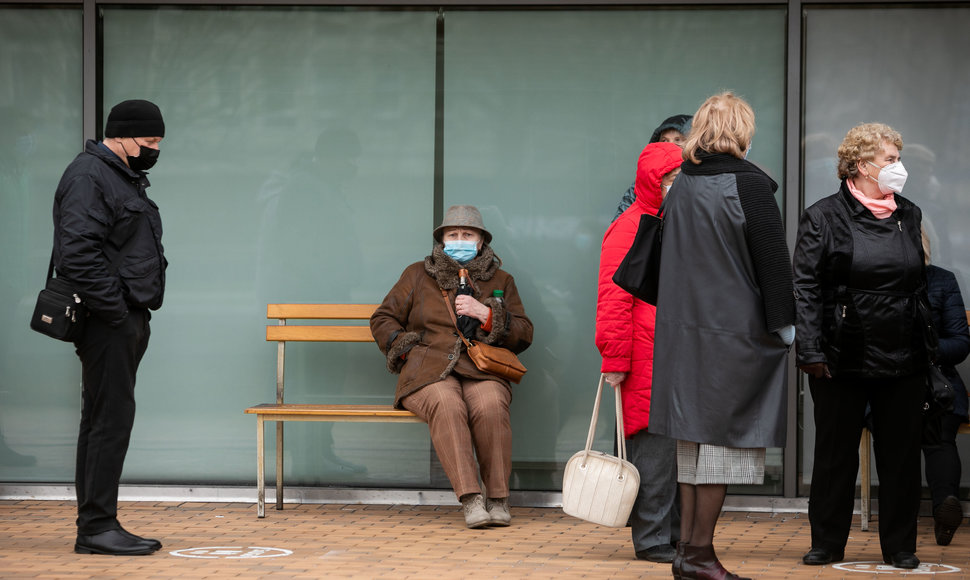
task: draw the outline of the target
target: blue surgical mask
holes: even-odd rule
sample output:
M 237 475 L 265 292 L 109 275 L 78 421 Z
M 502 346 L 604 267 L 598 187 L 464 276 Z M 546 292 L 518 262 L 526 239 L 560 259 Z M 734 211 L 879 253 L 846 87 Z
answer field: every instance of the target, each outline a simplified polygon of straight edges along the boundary
M 472 260 L 478 254 L 477 243 L 473 241 L 462 240 L 446 241 L 444 244 L 444 253 L 459 263 L 464 264 Z

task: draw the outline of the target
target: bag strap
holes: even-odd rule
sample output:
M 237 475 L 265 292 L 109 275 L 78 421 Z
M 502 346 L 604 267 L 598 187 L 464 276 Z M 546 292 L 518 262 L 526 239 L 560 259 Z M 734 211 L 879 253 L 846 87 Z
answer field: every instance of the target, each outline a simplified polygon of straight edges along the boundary
M 459 336 L 466 346 L 466 348 L 472 346 L 468 340 L 461 331 L 462 330 L 458 327 L 457 320 L 446 290 L 440 289 L 441 293 L 446 304 L 446 308 L 455 326 Z
M 48 283 L 53 277 L 54 267 L 54 249 L 52 248 L 51 256 L 47 273 L 47 279 Z
M 616 431 L 617 452 L 619 459 L 626 460 L 626 449 L 623 434 L 624 430 L 623 426 L 622 405 L 620 391 L 614 387 L 615 397 Z M 605 378 L 605 374 L 601 374 L 595 399 L 591 421 L 585 448 L 587 454 L 591 451 L 596 428 Z

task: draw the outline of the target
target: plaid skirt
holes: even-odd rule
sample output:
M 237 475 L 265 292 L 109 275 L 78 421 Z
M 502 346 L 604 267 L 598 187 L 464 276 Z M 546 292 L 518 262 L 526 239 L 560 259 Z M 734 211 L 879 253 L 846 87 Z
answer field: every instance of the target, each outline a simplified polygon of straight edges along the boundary
M 765 463 L 765 448 L 732 448 L 677 440 L 678 483 L 694 485 L 711 484 L 762 484 L 764 479 Z

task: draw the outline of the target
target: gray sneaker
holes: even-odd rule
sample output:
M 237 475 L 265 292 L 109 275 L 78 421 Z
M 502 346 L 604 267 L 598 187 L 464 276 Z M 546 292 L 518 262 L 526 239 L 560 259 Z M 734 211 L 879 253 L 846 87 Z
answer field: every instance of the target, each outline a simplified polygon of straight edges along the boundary
M 472 529 L 481 528 L 487 526 L 491 523 L 491 517 L 485 506 L 485 502 L 481 494 L 473 494 L 461 500 L 466 524 L 467 527 Z
M 490 516 L 490 525 L 494 526 L 505 527 L 510 525 L 511 516 L 509 509 L 508 498 L 489 498 L 486 503 L 488 513 Z

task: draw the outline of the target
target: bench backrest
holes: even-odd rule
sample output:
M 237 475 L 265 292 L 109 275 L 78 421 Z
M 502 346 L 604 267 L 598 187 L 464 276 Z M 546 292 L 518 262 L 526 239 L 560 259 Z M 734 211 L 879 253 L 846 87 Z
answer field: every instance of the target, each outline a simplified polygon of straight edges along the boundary
M 278 342 L 277 369 L 277 404 L 284 404 L 284 392 L 285 346 L 287 341 L 312 342 L 375 342 L 368 325 L 325 324 L 309 325 L 302 324 L 288 325 L 290 321 L 321 320 L 330 321 L 368 320 L 379 305 L 375 304 L 267 304 L 267 319 L 277 319 L 277 325 L 266 325 L 266 340 Z

